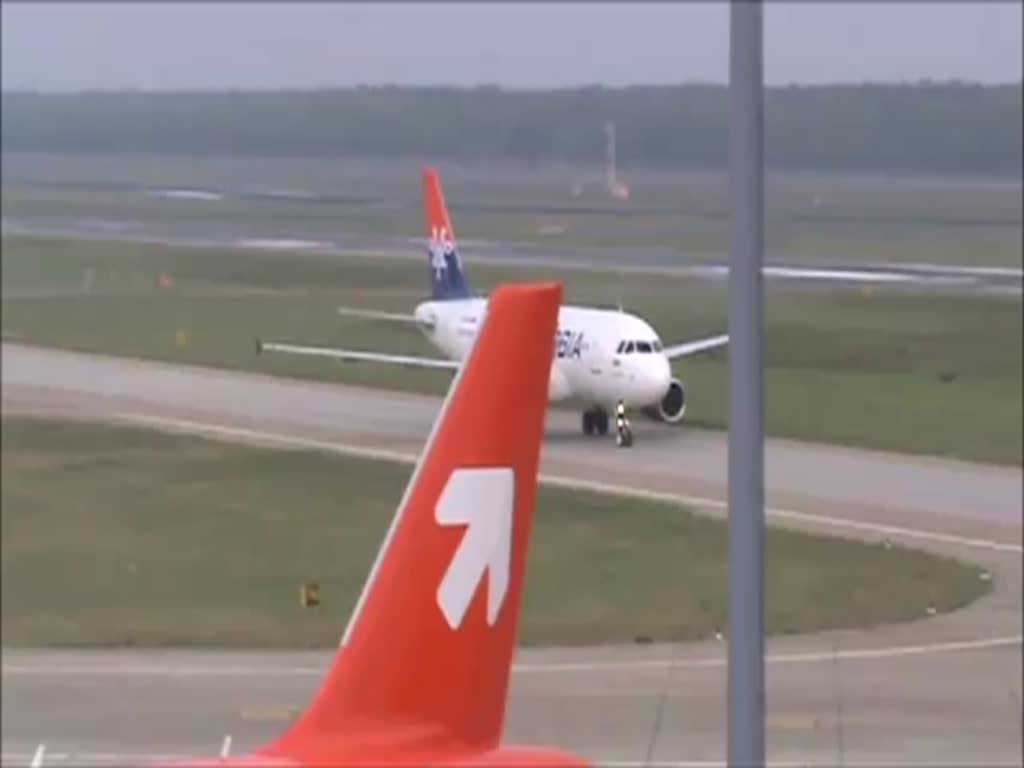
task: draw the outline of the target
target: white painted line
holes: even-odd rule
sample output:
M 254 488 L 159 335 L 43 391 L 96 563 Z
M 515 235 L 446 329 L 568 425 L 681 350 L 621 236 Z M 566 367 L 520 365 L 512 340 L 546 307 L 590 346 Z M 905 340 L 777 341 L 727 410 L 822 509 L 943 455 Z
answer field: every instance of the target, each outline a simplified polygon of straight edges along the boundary
M 30 768 L 42 768 L 45 752 L 45 744 L 40 743 L 37 747 L 34 753 L 30 764 Z
M 766 517 L 810 523 L 883 535 L 903 536 L 922 540 L 968 547 L 1016 553 L 1024 551 L 1020 545 L 892 525 L 855 520 L 848 518 L 796 511 L 782 508 L 766 508 Z M 626 486 L 614 485 L 593 481 L 540 474 L 540 480 L 546 484 L 612 495 L 628 496 L 650 500 L 727 511 L 727 502 L 719 499 L 666 492 L 660 492 Z
M 943 284 L 952 285 L 974 285 L 979 276 L 967 274 L 932 274 L 921 272 L 915 274 L 904 271 L 895 270 L 813 267 L 786 265 L 767 265 L 762 268 L 762 274 L 767 278 L 831 281 L 853 283 L 875 283 L 931 285 Z M 681 267 L 671 267 L 663 268 L 672 274 L 724 279 L 728 276 L 728 266 L 721 264 L 709 264 Z
M 772 664 L 790 664 L 885 659 L 945 653 L 988 650 L 1021 645 L 1023 637 L 1019 635 L 997 638 L 954 642 L 831 651 L 766 654 L 765 661 Z M 686 668 L 714 668 L 727 666 L 727 659 L 723 657 L 698 659 L 643 659 L 639 660 L 551 663 L 514 665 L 516 672 L 580 672 L 618 669 L 659 669 L 667 667 Z
M 3 666 L 3 673 L 45 676 L 154 677 L 199 678 L 236 677 L 281 677 L 322 676 L 327 666 L 229 665 L 225 666 L 177 664 L 94 665 L 84 664 L 28 664 L 8 663 Z M 765 659 L 768 664 L 807 664 L 840 661 L 862 661 L 991 650 L 1022 645 L 1022 635 L 993 638 L 925 644 L 856 649 L 779 653 L 767 653 Z M 717 668 L 726 666 L 725 656 L 699 658 L 609 659 L 586 662 L 513 663 L 512 670 L 520 674 L 582 672 L 614 670 L 660 669 L 670 666 L 680 668 Z
M 133 765 L 154 762 L 180 762 L 197 759 L 195 755 L 187 753 L 128 753 L 106 752 L 81 752 L 77 753 L 59 752 L 50 752 L 46 754 L 51 761 L 70 762 L 74 765 L 90 764 L 107 765 Z M 21 763 L 30 757 L 29 753 L 15 752 L 3 752 L 0 756 L 0 765 L 6 765 L 14 763 Z
M 356 446 L 316 439 L 217 424 L 180 419 L 168 418 L 128 412 L 115 413 L 115 418 L 159 428 L 204 434 L 214 437 L 231 438 L 316 450 L 371 459 L 377 459 L 401 463 L 414 464 L 419 460 L 417 455 L 409 453 Z
M 159 188 L 146 190 L 149 196 L 176 199 L 201 200 L 204 201 L 218 201 L 224 199 L 224 194 L 212 190 L 200 189 L 163 189 Z
M 235 246 L 242 248 L 265 249 L 275 250 L 277 249 L 284 250 L 311 249 L 322 248 L 330 244 L 324 241 L 282 238 L 258 238 L 254 239 L 244 239 L 232 241 Z
M 3 752 L 0 756 L 0 765 L 6 766 L 12 764 L 26 763 L 31 767 L 39 748 L 34 753 L 23 752 Z M 67 753 L 51 752 L 47 754 L 51 761 L 58 761 L 67 760 L 71 755 Z
M 862 270 L 810 268 L 775 266 L 769 266 L 762 269 L 766 277 L 785 277 L 797 279 L 808 279 L 831 280 L 846 282 L 920 283 L 927 282 L 927 278 L 902 272 L 891 271 L 887 272 Z M 972 282 L 969 277 L 960 278 L 966 285 Z
M 214 436 L 290 446 L 374 459 L 416 464 L 418 455 L 382 449 L 369 448 L 322 440 L 196 421 L 161 417 L 129 412 L 121 412 L 114 415 L 119 419 L 140 424 Z M 1021 545 L 852 519 L 779 508 L 766 508 L 766 517 L 891 536 L 901 536 L 909 538 L 972 548 L 1014 553 L 1024 552 Z M 727 502 L 719 499 L 657 491 L 541 473 L 538 480 L 543 484 L 604 494 L 638 498 L 708 509 L 727 510 Z
M 47 664 L 43 665 L 8 663 L 2 669 L 4 675 L 48 676 L 53 677 L 160 677 L 183 678 L 250 677 L 295 677 L 324 675 L 326 667 L 300 666 L 217 665 L 157 664 L 141 664 L 131 665 Z
M 945 265 L 929 263 L 911 262 L 880 262 L 870 265 L 885 269 L 899 269 L 941 274 L 957 274 L 987 277 L 1004 277 L 1024 279 L 1024 270 L 1017 268 L 993 266 L 955 265 Z
M 232 740 L 232 738 L 229 734 L 225 736 L 221 747 L 220 754 L 220 758 L 227 758 L 230 752 Z
M 118 417 L 127 421 L 224 437 L 231 437 L 414 464 L 418 456 L 399 452 L 359 447 L 319 440 L 193 421 L 156 417 L 132 413 L 118 413 Z M 3 667 L 3 674 L 46 674 L 157 675 L 209 677 L 236 675 L 320 675 L 323 669 L 308 667 L 275 668 L 251 666 L 215 668 L 205 667 L 195 668 L 147 665 L 133 667 L 39 666 L 10 664 Z M 982 650 L 1021 645 L 1020 635 L 990 639 L 909 646 L 839 651 L 767 655 L 768 663 L 813 663 L 837 660 L 879 659 L 960 651 Z M 1004 551 L 1021 552 L 1020 546 L 917 530 L 778 509 L 770 509 L 766 512 L 771 516 L 895 535 L 899 535 Z M 665 659 L 513 665 L 513 669 L 519 673 L 590 671 L 609 669 L 662 668 L 669 665 L 688 667 L 720 667 L 726 663 L 722 658 L 691 660 Z M 634 496 L 675 503 L 723 509 L 727 506 L 722 500 L 650 491 L 556 476 L 541 475 L 544 483 L 608 494 Z

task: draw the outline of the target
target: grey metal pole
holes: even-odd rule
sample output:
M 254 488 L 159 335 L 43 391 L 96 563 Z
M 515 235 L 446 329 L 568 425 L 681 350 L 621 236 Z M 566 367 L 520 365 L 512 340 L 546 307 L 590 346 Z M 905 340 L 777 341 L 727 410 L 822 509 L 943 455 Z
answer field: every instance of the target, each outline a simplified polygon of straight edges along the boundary
M 729 554 L 728 707 L 728 764 L 734 768 L 765 765 L 764 587 L 764 469 L 762 372 L 763 146 L 762 6 L 758 0 L 732 0 L 730 10 L 730 189 L 732 212 L 732 243 L 728 290 L 730 404 L 728 454 Z

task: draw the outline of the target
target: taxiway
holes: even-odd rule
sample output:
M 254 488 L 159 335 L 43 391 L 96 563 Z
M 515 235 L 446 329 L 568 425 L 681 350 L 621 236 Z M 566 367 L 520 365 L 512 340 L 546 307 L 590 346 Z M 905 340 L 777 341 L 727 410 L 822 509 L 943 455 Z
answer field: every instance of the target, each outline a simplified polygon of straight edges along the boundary
M 965 610 L 894 626 L 774 639 L 768 643 L 768 746 L 771 761 L 801 764 L 1021 764 L 1021 470 L 770 439 L 765 446 L 768 522 L 877 541 L 887 538 L 969 560 L 996 583 L 994 591 Z M 154 755 L 216 754 L 225 743 L 239 752 L 276 732 L 307 699 L 325 666 L 328 655 L 191 651 L 4 651 L 3 661 L 3 763 L 28 765 L 41 746 L 45 765 L 138 761 Z M 262 444 L 360 453 L 407 461 L 415 458 L 436 414 L 439 399 L 200 368 L 183 367 L 3 344 L 3 410 L 124 422 Z M 518 658 L 511 692 L 508 739 L 560 744 L 606 764 L 721 762 L 725 740 L 725 645 L 713 640 L 695 645 L 523 651 Z M 582 438 L 576 413 L 551 412 L 541 466 L 545 480 L 600 490 L 655 495 L 710 514 L 724 514 L 727 437 L 719 433 L 638 423 L 637 444 L 624 452 L 611 441 Z

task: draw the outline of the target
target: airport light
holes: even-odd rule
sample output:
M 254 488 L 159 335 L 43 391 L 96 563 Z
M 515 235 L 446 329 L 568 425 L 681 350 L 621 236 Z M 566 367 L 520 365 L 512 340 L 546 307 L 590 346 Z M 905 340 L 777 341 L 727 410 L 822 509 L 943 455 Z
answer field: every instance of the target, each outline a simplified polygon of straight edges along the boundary
M 732 249 L 728 284 L 729 370 L 728 506 L 729 510 L 729 588 L 727 760 L 730 766 L 764 766 L 765 756 L 764 591 L 764 459 L 762 359 L 762 282 L 764 205 L 762 7 L 758 0 L 732 0 L 730 7 L 730 193 L 732 212 Z

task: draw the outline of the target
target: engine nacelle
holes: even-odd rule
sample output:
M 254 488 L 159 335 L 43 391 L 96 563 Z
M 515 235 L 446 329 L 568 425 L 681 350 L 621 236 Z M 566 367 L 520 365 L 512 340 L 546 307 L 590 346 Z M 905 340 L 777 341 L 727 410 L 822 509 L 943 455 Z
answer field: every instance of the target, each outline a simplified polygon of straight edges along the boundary
M 678 423 L 683 419 L 687 405 L 685 388 L 679 379 L 672 378 L 667 391 L 657 406 L 649 406 L 642 411 L 645 415 L 654 420 L 669 423 Z

